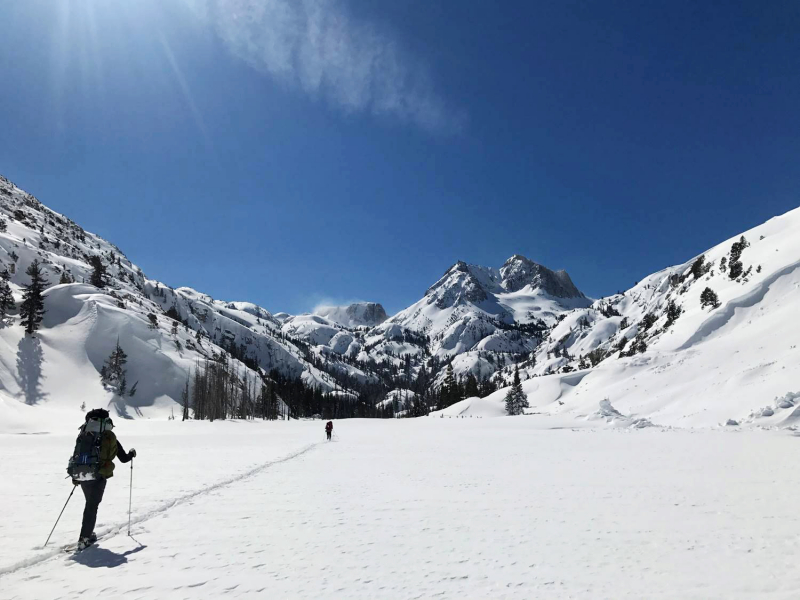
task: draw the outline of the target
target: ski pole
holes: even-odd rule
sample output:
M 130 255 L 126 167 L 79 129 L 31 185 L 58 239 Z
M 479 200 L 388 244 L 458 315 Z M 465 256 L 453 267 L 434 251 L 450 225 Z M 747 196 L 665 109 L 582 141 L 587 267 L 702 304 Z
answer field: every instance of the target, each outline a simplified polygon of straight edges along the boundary
M 131 458 L 130 486 L 129 487 L 129 513 L 128 532 L 128 536 L 132 535 L 131 534 L 131 518 L 132 496 L 132 492 L 133 470 L 133 458 Z
M 73 485 L 73 489 L 69 495 L 68 498 L 51 531 L 44 546 L 45 548 L 49 541 L 63 513 L 77 486 Z

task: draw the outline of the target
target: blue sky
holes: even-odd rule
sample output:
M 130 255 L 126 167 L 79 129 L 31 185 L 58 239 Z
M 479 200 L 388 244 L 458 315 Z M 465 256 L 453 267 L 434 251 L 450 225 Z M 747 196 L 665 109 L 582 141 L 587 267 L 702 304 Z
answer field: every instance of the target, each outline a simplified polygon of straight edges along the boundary
M 150 276 L 175 286 L 188 285 L 224 299 L 254 301 L 273 311 L 301 312 L 323 301 L 374 300 L 394 313 L 415 301 L 456 259 L 495 267 L 516 252 L 548 266 L 567 269 L 580 289 L 595 297 L 625 289 L 646 274 L 687 259 L 722 240 L 800 204 L 800 5 L 796 2 L 458 2 L 338 0 L 117 0 L 89 1 L 13 0 L 0 4 L 0 22 L 5 23 L 0 62 L 0 172 L 56 210 L 115 243 Z

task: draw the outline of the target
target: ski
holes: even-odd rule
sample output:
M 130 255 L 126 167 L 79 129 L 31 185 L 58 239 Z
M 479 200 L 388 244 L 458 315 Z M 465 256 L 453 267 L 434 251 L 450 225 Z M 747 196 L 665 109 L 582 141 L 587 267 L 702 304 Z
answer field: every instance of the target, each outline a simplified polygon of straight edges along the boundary
M 87 546 L 83 548 L 78 549 L 78 543 L 74 543 L 66 545 L 62 548 L 63 552 L 70 554 L 76 554 L 81 552 L 86 549 L 90 548 L 96 545 L 99 540 L 95 539 Z

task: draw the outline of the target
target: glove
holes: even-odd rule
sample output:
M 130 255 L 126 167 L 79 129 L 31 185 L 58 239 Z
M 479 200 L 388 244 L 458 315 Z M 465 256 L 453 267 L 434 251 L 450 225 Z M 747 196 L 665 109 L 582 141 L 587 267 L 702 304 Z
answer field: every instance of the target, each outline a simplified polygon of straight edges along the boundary
M 131 448 L 128 454 L 129 454 L 130 458 L 135 458 L 137 455 L 136 450 L 133 448 Z
M 78 486 L 80 482 L 78 480 L 72 479 L 72 482 L 74 486 Z

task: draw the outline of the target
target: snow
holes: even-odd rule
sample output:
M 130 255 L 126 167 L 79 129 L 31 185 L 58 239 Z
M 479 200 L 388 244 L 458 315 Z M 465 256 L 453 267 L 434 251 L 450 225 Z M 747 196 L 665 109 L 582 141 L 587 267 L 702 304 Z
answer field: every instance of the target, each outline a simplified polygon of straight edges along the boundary
M 797 418 L 791 414 L 795 403 L 777 399 L 792 399 L 800 390 L 800 325 L 795 316 L 800 295 L 800 208 L 743 233 L 751 245 L 741 254 L 745 267 L 754 266 L 748 277 L 732 280 L 717 268 L 739 235 L 705 252 L 706 262 L 715 265 L 697 282 L 690 273 L 685 281 L 674 286 L 670 278 L 688 274 L 694 260 L 653 274 L 623 294 L 596 302 L 590 307 L 562 313 L 562 319 L 535 350 L 536 364 L 522 363 L 521 374 L 532 412 L 568 416 L 577 421 L 590 418 L 597 413 L 599 402 L 607 398 L 618 411 L 634 422 L 683 427 L 718 427 L 730 421 L 755 426 L 795 427 Z M 615 347 L 623 336 L 630 340 L 638 335 L 646 335 L 647 351 L 630 357 L 621 357 Z M 719 295 L 720 307 L 714 310 L 700 307 L 700 293 L 709 286 Z M 601 350 L 607 357 L 592 368 L 580 370 L 579 358 Z M 682 308 L 682 315 L 668 328 L 663 311 L 671 300 Z M 658 318 L 646 334 L 640 320 L 649 312 Z M 508 389 L 501 389 L 486 399 L 501 406 Z M 611 304 L 621 316 L 604 316 L 600 308 Z M 507 366 L 501 373 L 505 386 L 510 382 L 513 367 Z M 559 347 L 570 354 L 569 360 L 554 353 Z M 569 364 L 572 373 L 557 372 Z M 629 326 L 621 331 L 624 319 Z
M 330 377 L 308 362 L 294 341 L 280 336 L 281 321 L 252 302 L 225 302 L 188 287 L 173 288 L 145 276 L 118 248 L 41 204 L 38 200 L 0 176 L 0 218 L 8 227 L 0 235 L 0 271 L 9 270 L 11 289 L 19 306 L 22 286 L 30 281 L 24 270 L 37 259 L 49 283 L 45 293 L 46 312 L 41 329 L 33 338 L 22 337 L 18 306 L 0 323 L 0 419 L 23 427 L 33 417 L 29 410 L 15 406 L 9 399 L 57 411 L 74 410 L 85 402 L 108 408 L 123 417 L 164 417 L 173 411 L 191 371 L 206 360 L 234 352 L 249 358 L 267 372 L 275 368 L 287 377 L 301 377 L 309 385 L 329 391 L 337 387 Z M 128 357 L 127 378 L 129 389 L 138 382 L 135 397 L 115 395 L 100 384 L 100 368 L 118 341 Z M 88 284 L 92 270 L 88 263 L 89 257 L 99 257 L 108 272 L 104 290 Z M 237 359 L 229 359 L 241 379 L 257 380 L 258 374 Z M 339 368 L 363 380 L 366 375 L 350 365 Z M 358 353 L 357 344 L 350 348 L 340 341 L 345 352 Z M 156 316 L 156 328 L 151 327 L 149 314 Z M 63 277 L 75 283 L 56 285 Z
M 499 269 L 457 262 L 428 290 L 422 299 L 389 319 L 386 324 L 396 324 L 430 337 L 432 353 L 442 358 L 454 357 L 474 350 L 502 353 L 524 354 L 534 349 L 539 343 L 532 338 L 521 338 L 519 333 L 499 330 L 499 325 L 528 324 L 539 320 L 553 325 L 557 315 L 567 310 L 588 306 L 591 302 L 576 289 L 565 272 L 555 273 L 523 257 L 514 255 Z M 551 291 L 565 293 L 563 297 L 554 296 Z M 455 371 L 459 376 L 466 371 Z
M 336 334 L 341 330 L 337 324 L 322 317 L 314 315 L 299 315 L 294 317 L 290 317 L 283 321 L 282 326 L 282 331 L 288 334 L 301 339 L 313 345 L 327 345 Z
M 456 403 L 440 411 L 435 411 L 431 413 L 431 417 L 446 417 L 450 418 L 455 417 L 497 417 L 506 416 L 505 403 L 501 403 L 489 398 L 470 397 Z
M 248 301 L 222 301 L 188 287 L 173 288 L 145 276 L 117 247 L 52 211 L 5 179 L 0 178 L 0 216 L 8 227 L 0 236 L 0 272 L 7 267 L 16 302 L 27 279 L 25 267 L 39 259 L 51 285 L 46 291 L 46 317 L 35 339 L 22 338 L 17 308 L 0 324 L 0 419 L 24 428 L 36 414 L 13 402 L 68 412 L 87 402 L 133 418 L 163 418 L 173 411 L 191 370 L 208 359 L 227 354 L 239 377 L 255 380 L 259 375 L 245 364 L 279 372 L 328 393 L 341 387 L 334 379 L 363 382 L 387 381 L 408 364 L 412 380 L 432 355 L 437 360 L 427 365 L 435 386 L 442 384 L 448 362 L 458 378 L 470 373 L 505 387 L 518 364 L 532 412 L 570 418 L 578 425 L 595 414 L 604 398 L 626 417 L 668 427 L 718 427 L 732 420 L 747 426 L 795 427 L 794 404 L 773 400 L 800 392 L 800 325 L 795 316 L 800 293 L 800 208 L 743 232 L 750 244 L 740 257 L 749 273 L 733 281 L 721 267 L 738 235 L 704 252 L 709 270 L 696 277 L 691 268 L 696 258 L 652 274 L 624 293 L 594 301 L 583 296 L 565 273 L 547 269 L 515 254 L 499 269 L 457 262 L 416 303 L 373 328 L 354 324 L 384 317 L 379 304 L 365 303 L 319 310 L 331 316 L 274 314 Z M 120 397 L 100 385 L 99 370 L 118 339 L 128 358 L 128 386 L 138 382 L 136 397 Z M 90 277 L 89 257 L 99 256 L 108 270 L 108 286 L 101 290 L 85 283 Z M 719 294 L 719 308 L 701 308 L 700 296 L 707 286 Z M 668 324 L 665 312 L 671 302 L 682 310 L 678 319 Z M 506 389 L 483 399 L 501 406 Z M 632 356 L 621 356 L 621 344 L 639 350 Z M 150 314 L 156 317 L 157 327 L 150 328 Z M 55 285 L 63 277 L 76 283 Z
M 387 315 L 382 305 L 378 303 L 366 302 L 359 302 L 344 306 L 320 306 L 315 309 L 314 313 L 338 324 L 349 328 L 364 327 L 373 327 L 383 322 L 387 319 Z
M 0 272 L 8 268 L 12 292 L 19 303 L 26 267 L 38 259 L 49 281 L 43 327 L 35 336 L 24 336 L 16 308 L 0 324 L 0 510 L 0 597 L 10 598 L 142 597 L 413 598 L 424 597 L 797 598 L 796 560 L 794 451 L 800 420 L 800 323 L 796 318 L 800 289 L 800 208 L 744 233 L 750 244 L 740 256 L 748 275 L 732 280 L 720 267 L 738 235 L 703 253 L 710 270 L 694 275 L 690 261 L 656 272 L 621 294 L 595 301 L 583 297 L 568 277 L 515 255 L 500 270 L 458 262 L 413 305 L 383 323 L 377 303 L 328 308 L 315 315 L 274 314 L 248 301 L 222 301 L 188 287 L 173 288 L 148 278 L 114 246 L 40 204 L 37 200 L 0 177 L 0 216 L 8 225 L 0 235 Z M 530 407 L 520 418 L 505 417 L 505 387 L 484 398 L 467 398 L 425 418 L 336 422 L 337 443 L 322 443 L 322 422 L 168 422 L 190 372 L 201 362 L 228 352 L 349 401 L 363 400 L 331 378 L 333 371 L 363 383 L 396 378 L 408 361 L 412 379 L 425 361 L 507 385 L 517 366 Z M 123 445 L 137 449 L 132 538 L 126 537 L 127 468 L 118 468 L 100 510 L 100 546 L 72 559 L 57 549 L 76 538 L 82 498 L 73 498 L 49 548 L 40 547 L 70 488 L 63 476 L 85 405 L 112 409 Z M 99 371 L 118 339 L 128 356 L 127 377 L 138 393 L 121 397 L 100 384 Z M 386 385 L 373 401 L 405 415 L 411 392 Z M 110 274 L 105 290 L 88 285 L 90 256 L 101 256 Z M 709 286 L 719 295 L 719 308 L 702 307 L 699 296 Z M 243 361 L 228 359 L 241 378 L 257 376 Z M 666 308 L 673 304 L 682 310 L 669 322 Z M 440 384 L 446 370 L 433 368 L 434 381 Z
M 119 464 L 99 510 L 99 545 L 72 558 L 57 549 L 77 537 L 83 499 L 73 496 L 47 550 L 41 547 L 71 488 L 61 476 L 74 439 L 73 422 L 47 422 L 51 432 L 37 435 L 0 435 L 0 475 L 5 487 L 0 499 L 0 588 L 4 599 L 151 598 L 507 598 L 573 598 L 796 599 L 800 582 L 795 566 L 800 552 L 796 532 L 795 437 L 781 431 L 621 429 L 542 429 L 556 423 L 555 417 L 529 416 L 513 418 L 436 418 L 334 422 L 339 442 L 324 442 L 323 421 L 276 423 L 148 421 L 120 421 L 116 432 L 126 447 L 135 446 L 132 537 L 126 536 L 129 469 Z

